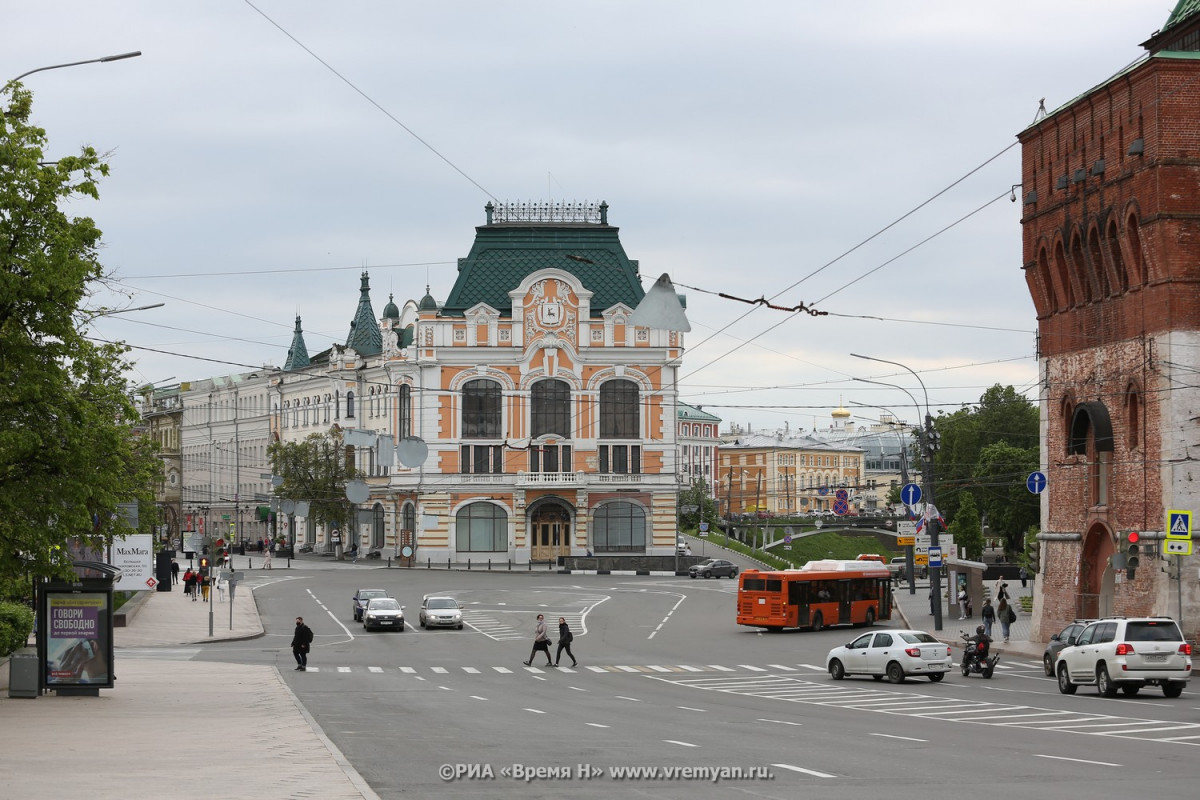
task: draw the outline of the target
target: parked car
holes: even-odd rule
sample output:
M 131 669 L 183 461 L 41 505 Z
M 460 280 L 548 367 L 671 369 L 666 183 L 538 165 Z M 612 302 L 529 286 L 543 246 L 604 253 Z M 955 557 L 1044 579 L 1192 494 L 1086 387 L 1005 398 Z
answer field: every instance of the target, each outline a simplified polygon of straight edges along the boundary
M 369 631 L 376 628 L 396 629 L 403 632 L 405 628 L 403 608 L 395 598 L 369 598 L 363 612 L 363 629 Z
M 1059 654 L 1065 647 L 1074 645 L 1079 635 L 1089 622 L 1096 621 L 1092 619 L 1077 619 L 1061 631 L 1051 636 L 1044 651 L 1043 660 L 1044 672 L 1047 677 L 1055 677 L 1055 663 Z
M 422 628 L 437 627 L 454 627 L 460 630 L 464 627 L 462 610 L 457 600 L 452 596 L 425 595 L 419 613 L 419 623 Z
M 698 564 L 692 565 L 689 569 L 689 578 L 706 577 L 724 577 L 735 578 L 738 573 L 738 567 L 729 561 L 721 559 L 710 559 Z
M 1096 685 L 1099 694 L 1111 698 L 1121 691 L 1128 696 L 1135 696 L 1143 686 L 1158 685 L 1167 698 L 1179 697 L 1191 676 L 1191 645 L 1185 641 L 1177 623 L 1169 617 L 1138 617 L 1134 618 L 1105 618 L 1088 624 L 1079 635 L 1074 645 L 1065 647 L 1059 652 L 1055 665 L 1058 687 L 1062 694 L 1074 694 L 1079 685 Z
M 891 558 L 888 564 L 888 568 L 895 579 L 902 580 L 906 576 L 907 560 L 905 556 Z
M 848 675 L 861 674 L 870 675 L 876 680 L 881 680 L 886 676 L 891 683 L 902 683 L 908 676 L 923 676 L 934 682 L 941 681 L 954 664 L 949 645 L 939 641 L 927 632 L 916 630 L 888 630 L 863 634 L 846 645 L 833 648 L 827 655 L 826 667 L 832 679 L 841 680 Z
M 388 597 L 387 591 L 380 589 L 358 589 L 353 596 L 353 618 L 355 622 L 361 622 L 364 609 L 369 599 L 384 598 Z
M 677 555 L 685 555 L 690 554 L 690 547 L 684 539 L 680 538 L 677 541 Z

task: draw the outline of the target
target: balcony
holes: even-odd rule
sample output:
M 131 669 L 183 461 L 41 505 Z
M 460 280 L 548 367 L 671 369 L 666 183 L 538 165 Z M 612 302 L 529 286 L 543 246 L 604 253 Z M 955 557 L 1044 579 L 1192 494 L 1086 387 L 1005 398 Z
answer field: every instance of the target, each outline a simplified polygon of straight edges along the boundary
M 521 471 L 516 474 L 515 485 L 525 487 L 550 486 L 578 486 L 585 483 L 585 473 L 581 472 L 529 472 Z

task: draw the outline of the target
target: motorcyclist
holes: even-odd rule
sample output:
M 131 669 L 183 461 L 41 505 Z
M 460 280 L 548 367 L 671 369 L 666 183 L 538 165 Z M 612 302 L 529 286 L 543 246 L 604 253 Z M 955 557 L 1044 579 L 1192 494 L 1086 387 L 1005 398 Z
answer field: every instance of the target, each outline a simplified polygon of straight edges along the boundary
M 989 657 L 991 638 L 986 633 L 983 624 L 976 628 L 976 634 L 968 639 L 967 655 L 971 659 L 977 659 L 985 660 Z M 978 648 L 980 643 L 982 643 L 982 649 Z

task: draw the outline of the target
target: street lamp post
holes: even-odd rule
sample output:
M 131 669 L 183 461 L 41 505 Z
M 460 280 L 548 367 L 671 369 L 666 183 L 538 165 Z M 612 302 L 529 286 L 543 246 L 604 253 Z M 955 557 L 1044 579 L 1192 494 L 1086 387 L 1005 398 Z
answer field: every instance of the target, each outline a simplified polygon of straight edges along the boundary
M 126 53 L 111 55 L 93 59 L 46 66 L 33 69 L 19 75 L 15 78 L 10 80 L 5 86 L 5 89 L 29 75 L 39 72 L 93 63 L 104 63 L 126 59 L 141 56 L 141 51 L 133 51 Z
M 919 375 L 909 367 L 901 363 L 863 355 L 851 353 L 852 357 L 889 364 L 904 369 L 913 375 L 921 386 L 925 400 L 924 409 L 924 428 L 918 429 L 922 455 L 923 488 L 926 501 L 926 523 L 929 529 L 930 543 L 931 548 L 939 547 L 939 521 L 932 513 L 934 498 L 934 470 L 933 459 L 938 447 L 939 434 L 936 432 L 930 410 L 928 392 Z M 934 618 L 934 628 L 938 631 L 943 630 L 943 623 L 941 599 L 941 570 L 930 566 L 931 608 Z

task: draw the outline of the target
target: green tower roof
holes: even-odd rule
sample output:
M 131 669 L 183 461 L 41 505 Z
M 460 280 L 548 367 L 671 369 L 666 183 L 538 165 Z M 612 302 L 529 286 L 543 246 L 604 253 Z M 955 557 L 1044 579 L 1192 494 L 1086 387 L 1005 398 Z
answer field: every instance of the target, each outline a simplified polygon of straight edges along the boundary
M 311 362 L 302 333 L 301 318 L 297 313 L 295 323 L 294 336 L 283 367 L 284 370 L 294 370 L 309 366 Z
M 591 311 L 593 318 L 620 302 L 635 308 L 644 295 L 638 274 L 637 262 L 628 258 L 619 239 L 618 228 L 607 223 L 607 204 L 509 204 L 498 206 L 488 203 L 486 224 L 476 228 L 475 240 L 468 257 L 459 260 L 459 276 L 442 309 L 443 316 L 462 316 L 466 310 L 482 302 L 504 313 L 512 307 L 509 293 L 529 275 L 542 269 L 553 268 L 573 274 L 592 292 Z
M 356 314 L 351 323 L 351 328 L 346 341 L 346 346 L 351 348 L 361 355 L 379 355 L 382 351 L 382 335 L 371 305 L 368 274 L 364 271 L 361 276 L 360 298 Z

